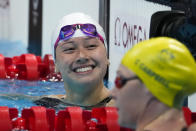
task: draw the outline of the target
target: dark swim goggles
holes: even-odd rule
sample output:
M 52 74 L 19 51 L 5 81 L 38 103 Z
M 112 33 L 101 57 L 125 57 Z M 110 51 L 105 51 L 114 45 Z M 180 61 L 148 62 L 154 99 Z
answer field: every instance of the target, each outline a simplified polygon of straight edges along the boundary
M 116 77 L 115 82 L 115 87 L 119 89 L 121 89 L 128 81 L 138 79 L 140 78 L 136 76 L 129 78 Z
M 94 37 L 98 37 L 104 44 L 104 42 L 103 38 L 99 35 L 96 29 L 96 26 L 92 24 L 76 24 L 72 25 L 67 25 L 61 28 L 59 36 L 56 41 L 54 47 L 55 50 L 58 45 L 58 42 L 61 40 L 67 40 L 71 38 L 74 34 L 77 29 L 79 29 L 85 34 L 88 36 Z

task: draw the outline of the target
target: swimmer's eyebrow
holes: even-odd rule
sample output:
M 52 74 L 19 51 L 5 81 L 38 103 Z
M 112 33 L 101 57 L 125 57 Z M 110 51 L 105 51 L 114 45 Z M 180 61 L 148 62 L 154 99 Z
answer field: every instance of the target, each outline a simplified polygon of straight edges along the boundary
M 75 42 L 72 40 L 63 40 L 65 41 L 61 41 L 59 44 L 59 47 L 62 47 L 66 45 L 74 45 Z
M 88 40 L 96 38 L 97 37 L 85 37 L 84 39 Z

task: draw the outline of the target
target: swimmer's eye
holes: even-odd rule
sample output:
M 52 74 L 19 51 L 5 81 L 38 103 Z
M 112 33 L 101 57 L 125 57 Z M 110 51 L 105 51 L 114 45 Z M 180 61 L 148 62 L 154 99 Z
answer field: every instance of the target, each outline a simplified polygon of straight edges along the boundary
M 89 46 L 88 44 L 86 48 L 90 50 L 94 49 L 99 45 L 95 44 L 89 44 Z
M 72 53 L 75 51 L 75 48 L 67 48 L 62 51 L 65 53 L 69 53 L 67 54 Z

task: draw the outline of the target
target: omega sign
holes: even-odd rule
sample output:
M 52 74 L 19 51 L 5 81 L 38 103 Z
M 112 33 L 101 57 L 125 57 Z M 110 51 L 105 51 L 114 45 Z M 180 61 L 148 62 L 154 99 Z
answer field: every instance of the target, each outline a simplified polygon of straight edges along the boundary
M 119 46 L 125 48 L 129 48 L 133 46 L 135 44 L 139 42 L 147 39 L 146 36 L 146 31 L 141 25 L 133 24 L 135 25 L 130 25 L 125 21 L 121 21 L 121 20 L 118 16 L 115 21 L 114 36 L 115 42 L 115 46 Z

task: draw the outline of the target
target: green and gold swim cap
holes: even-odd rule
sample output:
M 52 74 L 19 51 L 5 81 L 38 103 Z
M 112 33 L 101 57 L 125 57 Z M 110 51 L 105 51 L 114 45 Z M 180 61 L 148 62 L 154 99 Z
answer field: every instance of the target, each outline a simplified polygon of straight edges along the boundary
M 196 92 L 196 65 L 195 61 L 193 57 L 187 48 L 180 42 L 172 38 L 164 37 L 157 37 L 159 38 L 154 38 L 139 43 L 127 52 L 123 58 L 121 63 L 126 67 L 137 74 L 137 75 L 143 82 L 151 93 L 159 100 L 169 106 L 178 108 L 182 107 L 183 102 L 185 97 L 195 92 Z

